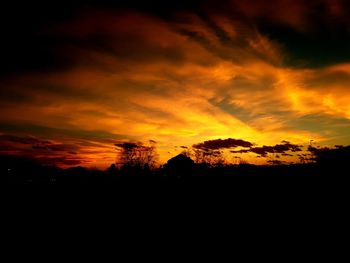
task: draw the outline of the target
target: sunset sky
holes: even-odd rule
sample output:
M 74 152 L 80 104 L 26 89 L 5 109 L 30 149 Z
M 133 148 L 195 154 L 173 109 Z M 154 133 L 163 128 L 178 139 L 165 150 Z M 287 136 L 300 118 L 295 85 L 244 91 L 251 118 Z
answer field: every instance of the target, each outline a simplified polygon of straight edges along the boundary
M 10 154 L 35 158 L 45 164 L 53 164 L 63 167 L 78 165 L 105 168 L 115 161 L 117 152 L 114 145 L 123 142 L 143 142 L 146 146 L 151 139 L 156 142 L 161 164 L 185 149 L 208 141 L 221 142 L 212 148 L 225 151 L 228 159 L 242 158 L 250 162 L 260 164 L 276 158 L 289 162 L 298 161 L 297 152 L 293 152 L 293 146 L 306 150 L 309 143 L 322 146 L 350 145 L 350 3 L 346 0 L 187 0 L 167 1 L 149 0 L 53 1 L 42 3 L 32 1 L 1 4 L 0 83 L 0 154 Z M 289 150 L 273 152 L 268 150 L 266 155 L 259 150 L 286 144 Z

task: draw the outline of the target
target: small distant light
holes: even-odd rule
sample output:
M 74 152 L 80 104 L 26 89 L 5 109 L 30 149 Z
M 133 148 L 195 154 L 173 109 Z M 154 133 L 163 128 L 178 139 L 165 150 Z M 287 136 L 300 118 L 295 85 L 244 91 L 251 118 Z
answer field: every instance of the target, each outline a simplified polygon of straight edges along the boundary
M 10 167 L 8 170 L 7 168 L 8 172 L 12 172 L 11 171 Z

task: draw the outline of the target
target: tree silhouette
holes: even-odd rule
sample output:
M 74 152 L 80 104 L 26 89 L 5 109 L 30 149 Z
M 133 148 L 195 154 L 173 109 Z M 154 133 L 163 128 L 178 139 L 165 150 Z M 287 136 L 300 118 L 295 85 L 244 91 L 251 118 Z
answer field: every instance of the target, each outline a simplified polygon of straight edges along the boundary
M 225 158 L 224 158 L 223 154 L 220 150 L 204 149 L 198 149 L 194 148 L 193 151 L 194 155 L 194 159 L 196 163 L 201 164 L 205 164 L 208 166 L 213 166 L 211 167 L 217 166 L 221 166 L 225 164 L 226 162 Z
M 114 145 L 117 147 L 118 154 L 116 163 L 120 167 L 128 167 L 146 169 L 152 169 L 156 167 L 158 158 L 158 155 L 156 151 L 156 141 L 150 141 L 148 146 L 146 146 L 141 143 L 131 143 L 127 142 Z

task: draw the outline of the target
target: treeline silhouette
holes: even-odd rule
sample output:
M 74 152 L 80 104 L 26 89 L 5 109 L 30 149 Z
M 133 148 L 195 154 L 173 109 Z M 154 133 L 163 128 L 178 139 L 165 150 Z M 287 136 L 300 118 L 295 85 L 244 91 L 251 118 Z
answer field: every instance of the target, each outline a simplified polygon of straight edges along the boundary
M 265 165 L 254 165 L 242 163 L 235 165 L 229 164 L 213 165 L 205 162 L 197 163 L 184 153 L 174 157 L 161 167 L 155 167 L 154 162 L 156 155 L 153 146 L 146 147 L 135 144 L 126 144 L 124 145 L 118 145 L 124 152 L 122 156 L 124 163 L 121 165 L 113 164 L 106 170 L 89 169 L 82 167 L 77 167 L 64 169 L 53 166 L 42 165 L 33 160 L 25 158 L 7 155 L 0 156 L 0 162 L 1 176 L 2 180 L 8 183 L 32 183 L 67 184 L 96 183 L 113 183 L 127 180 L 131 181 L 154 180 L 191 180 L 210 179 L 210 181 L 244 178 L 253 178 L 264 179 L 268 178 L 281 179 L 291 178 L 312 179 L 322 179 L 331 180 L 346 179 L 349 173 L 350 155 L 350 146 L 345 147 L 339 146 L 333 149 L 327 148 L 317 148 L 310 146 L 308 150 L 313 154 L 312 161 L 307 163 L 289 164 Z

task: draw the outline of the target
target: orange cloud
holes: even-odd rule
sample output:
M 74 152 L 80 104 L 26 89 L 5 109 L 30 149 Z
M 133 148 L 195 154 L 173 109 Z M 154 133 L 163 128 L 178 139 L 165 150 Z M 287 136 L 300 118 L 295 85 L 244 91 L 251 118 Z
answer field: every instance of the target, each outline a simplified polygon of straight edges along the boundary
M 260 145 L 276 145 L 284 138 L 298 144 L 306 144 L 312 139 L 322 141 L 327 139 L 323 134 L 288 124 L 288 120 L 310 114 L 323 113 L 350 119 L 349 93 L 345 87 L 350 71 L 349 65 L 337 65 L 322 69 L 298 69 L 286 67 L 284 63 L 285 53 L 280 45 L 261 33 L 254 27 L 245 26 L 231 18 L 212 15 L 204 18 L 192 13 L 179 12 L 174 20 L 167 21 L 139 13 L 88 12 L 77 19 L 42 31 L 41 34 L 52 34 L 54 38 L 69 40 L 56 50 L 75 62 L 71 68 L 47 73 L 28 73 L 6 81 L 2 85 L 12 92 L 12 100 L 1 101 L 2 110 L 0 114 L 1 119 L 8 122 L 22 122 L 65 129 L 93 131 L 100 130 L 133 138 L 138 141 L 157 140 L 162 162 L 176 153 L 175 146 L 180 145 L 190 146 L 199 142 L 221 138 L 235 138 L 254 142 Z M 255 17 L 263 13 L 271 13 L 274 19 L 302 29 L 305 23 L 305 10 L 299 1 L 281 1 L 281 12 L 261 10 L 268 7 L 258 0 L 251 5 L 241 1 L 233 1 L 245 15 Z M 78 152 L 79 160 L 88 160 L 89 165 L 109 164 L 116 154 L 110 141 L 95 140 L 92 145 L 79 147 Z M 63 138 L 61 143 L 80 144 L 75 140 Z M 345 78 L 333 82 L 339 74 Z M 96 158 L 98 163 L 90 163 Z

